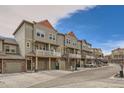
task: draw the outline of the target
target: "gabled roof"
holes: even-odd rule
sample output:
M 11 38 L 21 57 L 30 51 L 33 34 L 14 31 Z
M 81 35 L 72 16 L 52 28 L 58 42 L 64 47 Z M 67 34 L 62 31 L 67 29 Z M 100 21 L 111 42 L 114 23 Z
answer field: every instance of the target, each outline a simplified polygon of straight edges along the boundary
M 33 23 L 26 20 L 23 20 L 16 29 L 13 34 L 14 36 L 16 33 L 24 23 L 26 23 L 33 24 Z
M 76 35 L 71 31 L 72 32 L 69 32 L 66 34 L 76 38 L 77 39 Z
M 113 51 L 120 51 L 124 50 L 124 48 L 117 48 L 115 49 L 111 50 Z
M 81 41 L 88 45 L 92 46 L 92 44 L 91 44 L 85 40 L 83 40 Z
M 59 33 L 59 32 L 56 34 L 60 35 L 65 36 L 63 33 Z
M 44 21 L 37 22 L 37 24 L 41 24 L 41 25 L 46 27 L 50 29 L 54 29 L 54 28 L 48 20 L 42 20 Z
M 30 22 L 26 20 L 23 20 L 16 29 L 13 34 L 14 36 L 15 34 L 24 23 L 28 23 L 33 25 L 35 22 L 35 24 L 39 24 L 49 29 L 51 29 L 57 32 L 57 30 L 52 26 L 50 22 L 46 19 L 47 20 L 45 20 L 38 22 L 32 21 L 34 22 Z

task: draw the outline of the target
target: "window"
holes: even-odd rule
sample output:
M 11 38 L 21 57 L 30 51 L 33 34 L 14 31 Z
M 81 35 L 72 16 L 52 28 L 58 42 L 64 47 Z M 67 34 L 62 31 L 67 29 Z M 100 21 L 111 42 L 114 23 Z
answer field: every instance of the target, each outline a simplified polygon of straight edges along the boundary
M 55 35 L 51 34 L 49 34 L 49 39 L 52 40 L 56 40 Z
M 66 40 L 67 42 L 68 45 L 68 39 Z
M 55 35 L 53 35 L 53 40 L 55 40 Z
M 37 32 L 37 36 L 40 36 L 40 34 L 41 33 Z
M 10 50 L 8 49 L 6 49 L 7 54 Z
M 30 42 L 27 42 L 26 45 L 27 48 L 30 48 Z
M 44 37 L 44 34 L 41 34 L 41 37 Z
M 45 35 L 44 31 L 40 29 L 36 29 L 36 33 L 38 37 L 44 38 L 45 36 Z
M 15 49 L 11 49 L 11 52 L 14 53 L 15 53 Z
M 6 50 L 5 50 L 7 53 L 11 51 L 10 50 L 9 48 L 11 47 L 7 46 L 6 45 Z
M 52 34 L 49 34 L 49 39 L 52 39 Z

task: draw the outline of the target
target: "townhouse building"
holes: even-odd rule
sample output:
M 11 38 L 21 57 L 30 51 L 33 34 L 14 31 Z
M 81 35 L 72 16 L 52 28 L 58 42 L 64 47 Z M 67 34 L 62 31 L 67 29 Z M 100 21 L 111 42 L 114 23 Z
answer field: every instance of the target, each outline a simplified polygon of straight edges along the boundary
M 88 43 L 86 40 L 80 40 L 81 44 L 81 63 L 80 61 L 81 65 L 80 63 L 81 68 L 83 66 L 85 66 L 85 64 L 92 63 L 94 61 L 94 57 L 92 49 L 92 44 Z
M 19 51 L 19 47 L 16 41 L 14 40 L 16 39 L 9 38 L 5 38 L 0 36 L 0 73 L 6 73 L 17 72 L 21 72 L 26 71 L 25 64 L 25 59 L 20 55 Z
M 71 70 L 72 68 L 81 67 L 85 64 L 89 62 L 93 62 L 94 58 L 95 60 L 94 52 L 92 48 L 92 45 L 85 40 L 79 40 L 73 32 L 69 32 L 65 34 L 59 32 L 52 26 L 48 20 L 44 20 L 39 22 L 31 22 L 24 20 L 23 20 L 14 32 L 14 34 L 13 32 L 14 38 L 5 38 L 1 37 L 0 40 L 0 72 L 3 73 L 20 72 L 29 71 L 50 70 Z
M 118 48 L 113 50 L 112 49 L 111 58 L 111 62 L 114 63 L 124 63 L 124 48 Z
M 100 59 L 104 57 L 102 50 L 99 48 L 92 48 L 93 52 L 93 54 L 95 57 L 96 58 Z

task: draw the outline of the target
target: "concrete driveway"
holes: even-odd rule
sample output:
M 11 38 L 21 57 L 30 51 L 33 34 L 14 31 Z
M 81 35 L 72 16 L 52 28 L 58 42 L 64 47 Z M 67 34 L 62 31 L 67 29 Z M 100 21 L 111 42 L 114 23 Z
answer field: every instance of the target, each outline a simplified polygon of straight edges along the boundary
M 38 84 L 39 82 L 43 82 L 54 79 L 58 77 L 60 77 L 67 74 L 72 73 L 68 71 L 61 71 L 53 70 L 51 71 L 42 71 L 35 73 L 18 73 L 4 74 L 0 74 L 0 87 L 11 88 L 22 88 L 31 86 L 35 84 Z

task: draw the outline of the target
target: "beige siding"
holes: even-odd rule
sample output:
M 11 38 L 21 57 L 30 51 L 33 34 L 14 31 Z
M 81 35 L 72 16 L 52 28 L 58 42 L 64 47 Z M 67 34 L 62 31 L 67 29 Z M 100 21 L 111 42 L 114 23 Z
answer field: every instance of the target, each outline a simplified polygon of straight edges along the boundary
M 62 35 L 57 35 L 57 44 L 61 46 L 64 46 L 64 36 Z
M 25 45 L 25 50 L 26 48 L 25 52 L 27 53 L 32 52 L 33 48 L 33 25 L 27 23 L 26 25 L 25 23 L 25 29 L 26 27 L 25 34 L 25 43 L 29 42 L 30 43 L 30 47 L 28 49 Z
M 17 51 L 17 45 L 5 44 L 4 45 L 4 49 L 5 53 L 10 53 L 15 54 L 19 53 Z M 9 47 L 9 52 L 6 51 L 6 48 Z M 11 51 L 14 50 L 16 52 Z
M 35 25 L 35 30 L 34 34 L 35 40 L 42 42 L 54 44 L 56 44 L 56 41 L 57 37 L 56 39 L 57 32 L 53 30 L 50 30 L 41 26 L 42 25 Z M 49 38 L 49 34 L 51 34 L 55 35 L 56 40 L 55 38 L 55 40 L 50 40 Z M 44 34 L 45 35 L 44 38 L 39 36 L 38 38 L 37 33 L 38 32 L 40 32 Z
M 59 50 L 62 54 L 64 51 L 64 36 L 62 35 L 57 35 L 57 43 L 59 46 L 57 49 L 58 52 Z
M 77 39 L 69 35 L 65 35 L 65 39 L 66 45 L 67 47 L 76 48 L 76 50 L 78 46 L 77 42 L 78 43 Z M 71 40 L 70 41 L 70 44 L 67 43 L 67 39 Z M 77 45 L 73 45 L 74 41 L 76 44 Z
M 16 32 L 15 37 L 16 40 L 19 46 L 19 50 L 21 55 L 24 57 L 25 57 L 25 23 L 20 27 L 19 31 Z
M 4 41 L 0 40 L 0 53 L 4 52 L 3 51 L 3 42 Z

